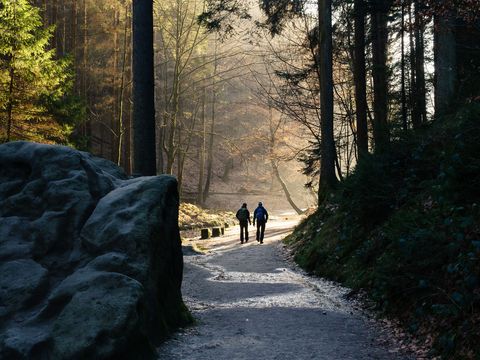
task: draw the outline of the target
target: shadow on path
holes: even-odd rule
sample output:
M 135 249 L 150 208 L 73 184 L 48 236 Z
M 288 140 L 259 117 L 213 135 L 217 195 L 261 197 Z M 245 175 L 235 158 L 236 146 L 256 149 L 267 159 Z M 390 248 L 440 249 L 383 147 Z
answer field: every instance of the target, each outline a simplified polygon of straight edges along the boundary
M 343 297 L 348 290 L 327 281 L 308 277 L 291 267 L 285 259 L 280 240 L 290 232 L 295 224 L 296 220 L 288 222 L 269 222 L 264 244 L 260 245 L 254 239 L 243 245 L 239 244 L 238 229 L 230 229 L 224 238 L 196 242 L 208 251 L 206 255 L 197 255 L 186 257 L 183 289 L 184 299 L 199 323 L 195 326 L 178 333 L 159 348 L 160 359 L 195 359 L 199 360 L 240 359 L 407 359 L 395 349 L 387 349 L 379 343 L 378 339 L 384 337 L 374 325 L 355 310 Z

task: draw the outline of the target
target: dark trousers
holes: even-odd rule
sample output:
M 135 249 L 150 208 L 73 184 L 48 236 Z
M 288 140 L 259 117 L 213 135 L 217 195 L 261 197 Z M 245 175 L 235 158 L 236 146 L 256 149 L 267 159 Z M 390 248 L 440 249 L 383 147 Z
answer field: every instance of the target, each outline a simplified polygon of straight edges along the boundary
M 257 225 L 256 240 L 260 242 L 261 243 L 263 243 L 265 228 L 265 221 L 257 221 Z
M 240 221 L 240 239 L 243 244 L 244 238 L 247 243 L 248 241 L 248 221 Z

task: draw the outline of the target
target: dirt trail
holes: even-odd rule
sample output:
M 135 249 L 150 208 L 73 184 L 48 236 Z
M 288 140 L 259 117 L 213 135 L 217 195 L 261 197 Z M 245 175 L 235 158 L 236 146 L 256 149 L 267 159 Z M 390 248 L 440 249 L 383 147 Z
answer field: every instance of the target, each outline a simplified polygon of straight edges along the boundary
M 392 349 L 387 348 L 378 341 L 385 336 L 350 303 L 342 298 L 347 290 L 329 282 L 307 276 L 286 261 L 280 240 L 291 231 L 298 220 L 268 221 L 264 245 L 255 241 L 253 228 L 250 228 L 250 241 L 242 246 L 238 239 L 239 233 L 238 228 L 229 230 L 222 239 L 195 242 L 208 251 L 206 255 L 186 254 L 183 290 L 184 299 L 198 322 L 196 326 L 177 333 L 159 348 L 160 359 L 196 359 L 200 360 L 237 359 L 408 359 Z

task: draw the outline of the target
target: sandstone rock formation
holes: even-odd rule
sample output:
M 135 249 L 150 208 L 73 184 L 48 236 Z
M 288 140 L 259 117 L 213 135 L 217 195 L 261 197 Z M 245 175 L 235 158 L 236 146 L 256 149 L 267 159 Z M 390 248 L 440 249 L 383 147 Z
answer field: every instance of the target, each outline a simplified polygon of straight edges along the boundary
M 123 359 L 152 358 L 155 353 L 155 346 L 170 329 L 187 321 L 189 315 L 182 302 L 180 290 L 183 264 L 178 227 L 178 197 L 176 180 L 168 176 L 145 177 L 128 179 L 121 169 L 112 163 L 66 147 L 45 145 L 25 142 L 15 142 L 0 145 L 0 359 Z

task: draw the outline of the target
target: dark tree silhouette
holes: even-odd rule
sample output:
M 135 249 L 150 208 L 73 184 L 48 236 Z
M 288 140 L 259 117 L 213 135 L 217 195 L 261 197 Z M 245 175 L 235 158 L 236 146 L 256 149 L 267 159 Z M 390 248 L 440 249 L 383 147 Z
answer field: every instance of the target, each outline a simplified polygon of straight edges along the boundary
M 334 187 L 338 181 L 335 172 L 335 163 L 336 153 L 333 126 L 333 113 L 334 109 L 333 88 L 332 42 L 332 0 L 318 0 L 318 9 L 319 37 L 320 41 L 318 55 L 319 77 L 320 85 L 321 129 L 321 160 L 320 175 L 319 198 Z
M 134 108 L 133 112 L 134 150 L 134 173 L 144 175 L 156 175 L 156 168 L 155 123 L 154 88 L 153 41 L 153 1 L 149 0 L 133 0 L 133 96 Z
M 372 30 L 373 81 L 374 87 L 374 113 L 373 134 L 376 152 L 383 152 L 388 144 L 389 140 L 388 111 L 388 74 L 387 57 L 388 35 L 388 12 L 392 1 L 374 0 L 372 4 L 371 24 Z
M 364 0 L 354 0 L 354 13 L 355 31 L 354 36 L 355 40 L 354 61 L 355 102 L 356 106 L 357 141 L 358 154 L 361 155 L 368 153 L 368 135 L 367 112 L 366 81 L 365 45 L 365 17 L 366 13 Z
M 452 102 L 455 93 L 457 78 L 457 72 L 456 41 L 454 33 L 454 25 L 455 19 L 451 11 L 446 11 L 435 16 L 435 31 L 434 35 L 435 47 L 435 109 L 436 115 L 442 115 L 447 111 Z

